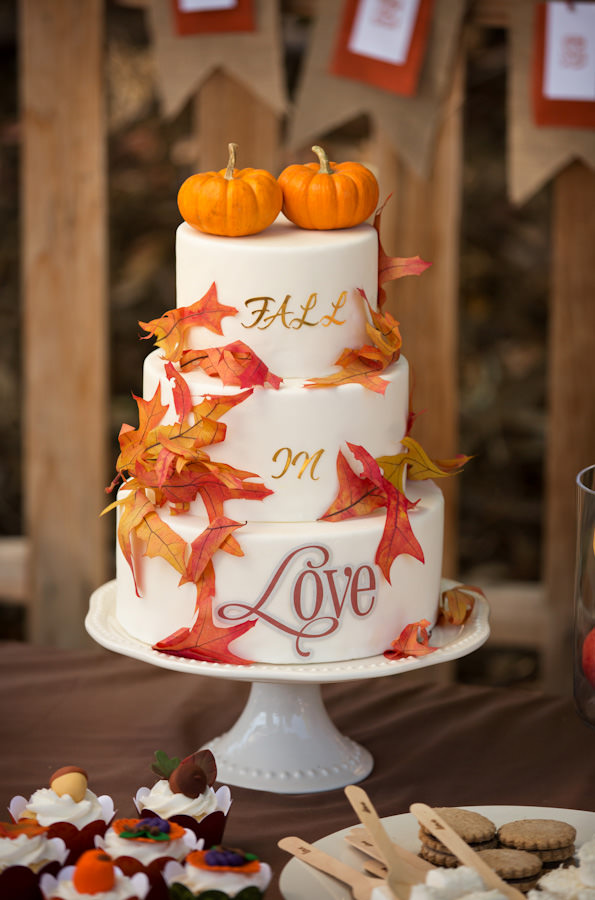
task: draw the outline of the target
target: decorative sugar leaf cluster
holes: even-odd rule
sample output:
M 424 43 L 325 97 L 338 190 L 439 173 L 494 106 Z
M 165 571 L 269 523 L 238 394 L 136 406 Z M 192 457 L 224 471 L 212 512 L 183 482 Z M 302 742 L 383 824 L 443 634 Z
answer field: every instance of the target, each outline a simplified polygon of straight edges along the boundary
M 155 648 L 172 654 L 210 662 L 250 664 L 230 651 L 229 644 L 256 624 L 256 619 L 230 627 L 216 627 L 212 617 L 212 602 L 216 593 L 213 555 L 220 551 L 239 557 L 244 554 L 234 532 L 243 525 L 224 516 L 224 501 L 231 499 L 262 500 L 272 492 L 251 473 L 211 459 L 207 448 L 225 440 L 227 426 L 221 420 L 230 409 L 250 397 L 256 385 L 277 390 L 282 382 L 248 346 L 239 340 L 224 346 L 197 350 L 187 350 L 189 330 L 199 326 L 222 336 L 222 319 L 237 315 L 237 308 L 219 303 L 215 284 L 193 305 L 169 310 L 159 318 L 140 324 L 166 357 L 165 373 L 171 383 L 175 416 L 162 401 L 160 385 L 150 401 L 137 397 L 139 426 L 123 425 L 119 434 L 120 454 L 116 463 L 117 474 L 107 491 L 126 485 L 118 498 L 103 511 L 119 507 L 118 540 L 139 594 L 132 542 L 139 541 L 146 556 L 164 558 L 180 575 L 179 585 L 195 584 L 195 623 L 159 641 Z M 347 444 L 360 470 L 356 472 L 341 451 L 337 457 L 338 494 L 321 519 L 339 521 L 386 508 L 386 524 L 374 559 L 389 583 L 392 563 L 399 554 L 408 554 L 423 562 L 423 552 L 411 528 L 409 513 L 417 505 L 405 495 L 405 481 L 444 477 L 459 472 L 469 458 L 461 455 L 449 460 L 431 460 L 409 433 L 416 415 L 411 411 L 401 453 L 375 459 L 361 446 Z M 374 220 L 379 246 L 378 311 L 371 307 L 363 291 L 359 292 L 369 314 L 367 333 L 371 343 L 357 349 L 345 348 L 335 364 L 339 371 L 329 376 L 309 380 L 306 389 L 330 388 L 352 381 L 383 395 L 388 384 L 380 374 L 401 355 L 399 324 L 384 308 L 386 300 L 385 283 L 407 275 L 420 275 L 430 265 L 419 258 L 388 257 L 380 241 L 381 206 Z M 189 546 L 157 512 L 167 503 L 172 516 L 187 511 L 198 497 L 204 502 L 209 525 Z M 238 394 L 204 397 L 196 405 L 182 373 L 198 369 L 226 385 L 242 388 Z M 429 652 L 427 622 L 414 623 L 394 643 L 392 653 L 411 655 Z

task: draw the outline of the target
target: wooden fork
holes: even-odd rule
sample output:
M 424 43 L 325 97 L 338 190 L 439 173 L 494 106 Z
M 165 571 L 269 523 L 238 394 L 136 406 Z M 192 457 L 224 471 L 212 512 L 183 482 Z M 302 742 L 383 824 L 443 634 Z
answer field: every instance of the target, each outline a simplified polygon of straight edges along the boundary
M 342 882 L 350 887 L 355 900 L 393 900 L 394 896 L 385 881 L 377 878 L 372 878 L 329 855 L 303 840 L 297 837 L 285 837 L 278 842 L 279 847 L 309 865 Z

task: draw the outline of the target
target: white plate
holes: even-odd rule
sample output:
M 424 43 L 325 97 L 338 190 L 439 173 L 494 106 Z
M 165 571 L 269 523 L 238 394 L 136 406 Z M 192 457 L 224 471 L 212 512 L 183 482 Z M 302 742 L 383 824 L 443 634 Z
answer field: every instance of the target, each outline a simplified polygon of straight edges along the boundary
M 351 900 L 352 895 L 348 887 L 308 866 L 301 860 L 291 859 L 281 873 L 280 888 L 285 900 Z M 595 812 L 529 806 L 503 806 L 470 806 L 465 808 L 479 812 L 499 826 L 507 822 L 524 818 L 544 818 L 565 821 L 577 829 L 576 846 L 580 845 L 595 836 Z M 418 830 L 419 826 L 413 815 L 404 814 L 383 818 L 383 824 L 395 842 L 415 853 L 419 850 Z M 365 856 L 346 843 L 345 836 L 357 823 L 353 822 L 349 827 L 315 842 L 316 847 L 360 870 Z

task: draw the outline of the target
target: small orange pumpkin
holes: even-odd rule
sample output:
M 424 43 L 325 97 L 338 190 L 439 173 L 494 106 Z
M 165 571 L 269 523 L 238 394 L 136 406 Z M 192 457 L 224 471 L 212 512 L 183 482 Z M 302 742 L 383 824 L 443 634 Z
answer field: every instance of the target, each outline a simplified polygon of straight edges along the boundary
M 83 852 L 77 863 L 73 875 L 73 884 L 77 891 L 83 894 L 93 894 L 110 891 L 114 886 L 115 880 L 114 865 L 112 860 L 102 849 L 93 849 Z
M 282 172 L 278 179 L 283 192 L 283 213 L 293 222 L 304 229 L 327 230 L 354 227 L 367 219 L 374 211 L 378 203 L 379 191 L 377 180 L 371 171 L 361 164 L 353 162 L 337 163 L 329 162 L 327 155 L 321 147 L 315 145 L 312 149 L 319 159 L 319 164 L 291 165 Z
M 227 168 L 216 172 L 212 171 L 193 175 L 185 180 L 178 193 L 178 207 L 184 220 L 202 232 L 224 236 L 240 236 L 261 232 L 273 222 L 281 210 L 282 200 L 282 191 L 274 176 L 265 170 L 249 168 L 237 170 L 235 167 L 237 144 L 231 142 L 228 146 L 229 156 Z

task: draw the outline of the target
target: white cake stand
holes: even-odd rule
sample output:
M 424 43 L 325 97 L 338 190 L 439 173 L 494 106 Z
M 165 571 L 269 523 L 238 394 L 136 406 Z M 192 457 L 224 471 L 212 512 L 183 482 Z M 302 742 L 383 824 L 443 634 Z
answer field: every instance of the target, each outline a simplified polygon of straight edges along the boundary
M 174 671 L 251 682 L 252 688 L 244 711 L 229 731 L 206 742 L 217 759 L 218 781 L 233 785 L 285 794 L 318 792 L 339 788 L 363 780 L 373 768 L 373 759 L 368 751 L 338 731 L 328 715 L 321 696 L 321 684 L 375 678 L 407 672 L 459 658 L 479 648 L 489 637 L 488 604 L 478 594 L 473 613 L 464 626 L 434 627 L 430 643 L 440 649 L 419 659 L 387 660 L 382 655 L 339 663 L 278 665 L 256 664 L 241 666 L 201 662 L 162 653 L 131 637 L 119 624 L 115 616 L 115 580 L 97 589 L 92 595 L 85 626 L 92 638 L 107 649 Z M 457 583 L 442 581 L 441 590 L 448 589 Z

